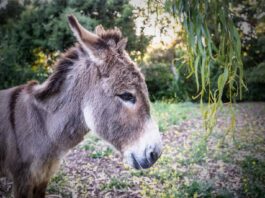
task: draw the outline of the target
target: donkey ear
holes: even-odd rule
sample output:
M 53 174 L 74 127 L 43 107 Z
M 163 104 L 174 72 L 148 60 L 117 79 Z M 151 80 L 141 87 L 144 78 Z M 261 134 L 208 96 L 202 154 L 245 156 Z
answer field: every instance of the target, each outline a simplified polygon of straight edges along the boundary
M 126 38 L 124 38 L 118 42 L 117 44 L 117 48 L 121 53 L 124 49 L 125 50 L 127 43 L 128 39 Z
M 98 36 L 103 35 L 105 32 L 105 30 L 103 26 L 102 25 L 98 25 L 97 27 L 96 25 L 95 31 Z
M 72 31 L 79 42 L 85 49 L 89 54 L 90 56 L 94 56 L 98 53 L 95 52 L 95 46 L 96 44 L 102 41 L 99 36 L 95 34 L 90 32 L 83 27 L 78 21 L 75 16 L 71 15 L 69 16 L 68 17 L 69 25 Z
M 82 26 L 80 24 L 76 18 L 75 16 L 71 15 L 68 17 L 69 24 L 74 34 L 80 43 L 81 42 L 82 42 L 88 45 L 90 44 L 94 44 L 94 43 L 98 42 L 99 38 L 96 34 L 92 33 L 87 30 Z

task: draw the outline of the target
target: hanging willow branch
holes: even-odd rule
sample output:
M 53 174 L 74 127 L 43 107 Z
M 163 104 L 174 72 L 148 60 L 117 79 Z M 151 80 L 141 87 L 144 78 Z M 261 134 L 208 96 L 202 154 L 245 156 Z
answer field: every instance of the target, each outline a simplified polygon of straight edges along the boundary
M 229 1 L 225 0 L 167 0 L 162 3 L 166 11 L 171 13 L 182 25 L 185 30 L 188 60 L 188 65 L 190 72 L 189 76 L 194 75 L 196 80 L 197 90 L 198 92 L 195 98 L 200 97 L 202 106 L 203 106 L 202 99 L 206 97 L 208 98 L 209 104 L 207 108 L 202 108 L 203 112 L 204 124 L 209 136 L 216 122 L 216 113 L 218 109 L 222 104 L 222 98 L 224 94 L 227 94 L 231 105 L 237 96 L 242 96 L 242 87 L 245 87 L 243 80 L 243 66 L 241 56 L 241 44 L 238 32 L 232 20 L 231 14 L 229 10 Z M 218 67 L 221 72 L 219 75 L 216 83 L 211 82 L 214 67 Z M 231 124 L 230 128 L 233 128 L 235 124 L 235 114 L 231 112 Z M 153 3 L 159 5 L 159 1 L 149 1 L 149 5 Z M 212 84 L 217 84 L 217 87 L 213 87 Z

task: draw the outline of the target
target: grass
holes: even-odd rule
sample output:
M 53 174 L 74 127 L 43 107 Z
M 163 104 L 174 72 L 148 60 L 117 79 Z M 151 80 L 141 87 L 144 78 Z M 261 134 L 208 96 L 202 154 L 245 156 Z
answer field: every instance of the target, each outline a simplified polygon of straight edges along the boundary
M 69 179 L 66 174 L 61 171 L 59 171 L 51 180 L 47 189 L 47 192 L 50 194 L 59 194 L 64 197 L 67 198 L 67 197 L 71 197 L 71 193 L 67 190 L 65 189 L 68 185 L 68 183 Z
M 161 132 L 165 132 L 170 126 L 178 124 L 185 120 L 190 119 L 188 118 L 199 116 L 199 110 L 198 112 L 199 107 L 197 104 L 189 103 L 174 103 L 160 102 L 156 102 L 152 104 L 152 113 L 158 122 L 159 128 Z
M 113 154 L 113 150 L 106 145 L 97 137 L 92 134 L 88 134 L 84 142 L 82 143 L 81 148 L 85 150 L 89 153 L 89 157 L 96 159 L 99 158 L 108 157 L 112 155 Z
M 121 180 L 120 178 L 114 178 L 116 177 L 112 178 L 111 178 L 110 182 L 106 183 L 101 186 L 101 190 L 108 190 L 117 189 L 121 190 L 122 189 L 126 189 L 130 187 L 132 185 L 129 183 L 124 179 Z
M 112 149 L 108 148 L 104 149 L 106 150 L 95 151 L 89 155 L 91 156 L 89 157 L 96 158 L 100 158 L 109 156 L 113 153 Z
M 263 197 L 265 194 L 265 160 L 261 160 L 256 158 L 254 158 L 251 156 L 247 156 L 241 163 L 241 165 L 243 173 L 243 192 L 242 194 L 246 197 L 251 197 L 256 198 Z
M 265 103 L 259 104 L 241 104 L 237 106 L 237 126 L 234 134 L 228 134 L 223 144 L 219 144 L 220 138 L 222 138 L 226 125 L 225 121 L 227 117 L 225 111 L 220 113 L 216 128 L 215 128 L 211 137 L 206 141 L 202 138 L 204 134 L 200 117 L 200 109 L 199 105 L 190 103 L 174 104 L 163 102 L 157 102 L 152 105 L 152 113 L 156 118 L 163 136 L 164 146 L 163 154 L 156 164 L 151 168 L 147 170 L 134 170 L 123 164 L 120 158 L 116 157 L 114 152 L 102 141 L 92 135 L 88 135 L 85 140 L 80 146 L 76 148 L 77 153 L 86 153 L 81 157 L 77 157 L 82 163 L 76 165 L 74 171 L 76 175 L 71 175 L 71 178 L 81 178 L 78 185 L 83 193 L 78 195 L 77 197 L 150 197 L 172 198 L 175 197 L 191 197 L 195 198 L 202 197 L 230 198 L 235 197 L 259 198 L 264 196 L 265 192 L 265 142 L 264 131 Z M 59 191 L 59 188 L 66 189 L 68 177 L 64 173 L 60 172 L 53 179 L 49 188 L 49 192 L 57 192 L 62 195 L 68 193 Z M 237 145 L 232 139 L 236 137 Z

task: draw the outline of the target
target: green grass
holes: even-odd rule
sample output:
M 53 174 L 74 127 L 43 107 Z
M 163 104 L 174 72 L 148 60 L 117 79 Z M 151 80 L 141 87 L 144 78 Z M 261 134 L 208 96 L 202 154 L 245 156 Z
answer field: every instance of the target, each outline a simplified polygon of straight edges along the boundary
M 129 182 L 124 179 L 120 180 L 122 179 L 118 178 L 113 177 L 115 178 L 111 178 L 110 182 L 109 182 L 105 184 L 101 185 L 101 190 L 105 190 L 105 191 L 113 189 L 117 189 L 121 190 L 122 189 L 126 189 L 130 187 L 131 185 Z
M 241 163 L 241 165 L 243 173 L 243 196 L 245 197 L 249 197 L 256 198 L 263 197 L 265 194 L 265 161 L 263 160 L 258 159 L 251 156 L 247 156 Z
M 105 148 L 107 149 L 96 151 L 92 151 L 94 152 L 89 155 L 89 156 L 93 158 L 101 158 L 110 156 L 113 152 L 112 149 L 108 148 Z
M 161 132 L 167 131 L 170 126 L 178 124 L 185 120 L 195 117 L 200 115 L 198 109 L 199 111 L 199 105 L 187 102 L 188 103 L 174 103 L 160 102 L 156 102 L 152 104 L 152 113 L 158 122 L 159 128 Z
M 71 197 L 71 193 L 68 191 L 64 189 L 67 188 L 68 188 L 69 182 L 68 182 L 69 180 L 66 174 L 60 171 L 50 180 L 47 190 L 48 194 L 59 194 L 66 198 Z
M 89 157 L 96 159 L 99 158 L 108 157 L 112 155 L 113 154 L 113 150 L 107 146 L 104 142 L 100 141 L 100 139 L 92 134 L 88 134 L 85 139 L 85 140 L 80 147 L 88 152 Z
M 213 189 L 212 188 L 212 184 L 208 182 L 204 181 L 192 181 L 192 183 L 187 185 L 183 185 L 181 190 L 183 195 L 184 194 L 187 197 L 200 197 L 209 198 L 211 197 L 211 193 Z

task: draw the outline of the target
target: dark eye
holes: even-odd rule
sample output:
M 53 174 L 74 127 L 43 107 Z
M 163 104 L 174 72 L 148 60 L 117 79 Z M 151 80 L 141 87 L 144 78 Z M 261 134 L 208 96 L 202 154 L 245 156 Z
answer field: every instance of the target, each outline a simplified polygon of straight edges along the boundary
M 136 97 L 132 94 L 128 92 L 124 92 L 123 94 L 117 95 L 119 98 L 126 102 L 130 102 L 134 104 L 136 101 Z

